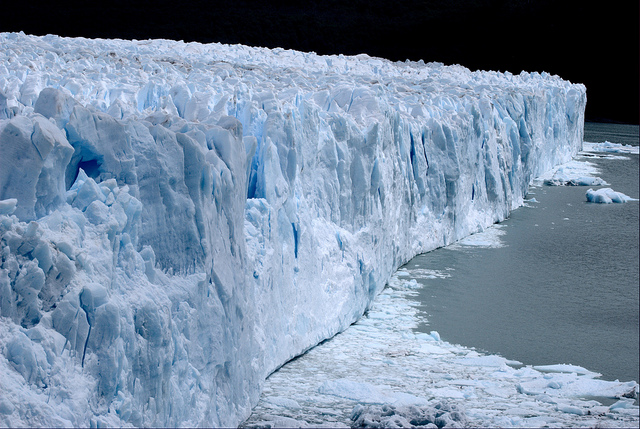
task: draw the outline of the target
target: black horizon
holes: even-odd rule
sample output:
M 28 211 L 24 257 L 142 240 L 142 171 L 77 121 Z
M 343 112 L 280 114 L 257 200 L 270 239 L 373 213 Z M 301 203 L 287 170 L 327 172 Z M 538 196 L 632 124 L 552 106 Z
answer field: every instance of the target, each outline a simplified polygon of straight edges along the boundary
M 420 60 L 462 65 L 472 70 L 529 71 L 547 72 L 587 87 L 586 121 L 639 124 L 639 15 L 637 2 L 609 2 L 605 4 L 572 0 L 459 0 L 455 1 L 437 0 L 353 0 L 349 2 L 334 0 L 259 2 L 244 0 L 229 2 L 198 0 L 186 2 L 113 0 L 107 3 L 79 2 L 75 5 L 32 2 L 4 4 L 0 16 L 0 32 L 20 32 L 37 35 L 54 34 L 70 37 L 137 39 L 141 40 L 159 38 L 207 43 L 214 42 L 313 51 L 319 54 L 339 54 L 352 55 L 362 53 L 395 61 Z

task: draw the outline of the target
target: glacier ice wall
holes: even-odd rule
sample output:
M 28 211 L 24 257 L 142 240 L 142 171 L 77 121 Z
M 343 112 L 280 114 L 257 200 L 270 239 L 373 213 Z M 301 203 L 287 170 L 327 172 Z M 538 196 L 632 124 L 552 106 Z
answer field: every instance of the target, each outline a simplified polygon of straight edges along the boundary
M 263 379 L 281 364 L 347 327 L 363 314 L 396 268 L 415 255 L 452 242 L 506 218 L 520 203 L 532 178 L 567 160 L 581 148 L 586 89 L 545 73 L 501 74 L 419 62 L 394 63 L 366 56 L 327 56 L 283 50 L 182 42 L 67 39 L 55 36 L 35 37 L 0 33 L 0 424 L 36 426 L 234 426 L 242 421 L 256 402 Z

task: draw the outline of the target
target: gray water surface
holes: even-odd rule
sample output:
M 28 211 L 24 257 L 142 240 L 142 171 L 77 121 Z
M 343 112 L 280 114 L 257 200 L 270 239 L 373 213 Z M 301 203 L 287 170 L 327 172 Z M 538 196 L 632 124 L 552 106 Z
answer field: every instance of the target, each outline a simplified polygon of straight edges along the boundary
M 639 206 L 637 202 L 605 205 L 586 203 L 585 187 L 544 187 L 531 188 L 531 194 L 538 202 L 514 211 L 503 224 L 502 248 L 455 247 L 436 250 L 416 257 L 404 267 L 409 270 L 413 267 L 447 271 L 449 278 L 415 279 L 424 285 L 420 292 L 420 309 L 425 315 L 425 322 L 419 329 L 425 332 L 438 330 L 443 340 L 476 348 L 534 365 L 564 363 L 578 365 L 603 374 L 603 379 L 639 380 Z M 626 155 L 627 160 L 599 159 L 592 160 L 601 170 L 600 176 L 615 190 L 636 198 L 639 194 L 639 155 Z M 585 141 L 607 141 L 638 145 L 638 127 L 606 124 L 585 124 Z

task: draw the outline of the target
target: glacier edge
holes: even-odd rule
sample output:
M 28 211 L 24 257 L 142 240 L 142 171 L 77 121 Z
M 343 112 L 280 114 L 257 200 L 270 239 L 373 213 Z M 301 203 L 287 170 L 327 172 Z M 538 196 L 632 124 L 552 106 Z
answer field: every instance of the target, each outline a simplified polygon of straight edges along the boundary
M 521 203 L 531 179 L 568 160 L 582 147 L 586 89 L 545 73 L 471 72 L 463 67 L 418 63 L 395 63 L 366 56 L 323 56 L 286 50 L 160 40 L 140 41 L 71 39 L 0 33 L 0 229 L 2 261 L 0 268 L 0 423 L 9 426 L 236 426 L 248 416 L 266 376 L 285 362 L 349 326 L 362 315 L 396 269 L 417 254 L 454 242 L 503 219 Z

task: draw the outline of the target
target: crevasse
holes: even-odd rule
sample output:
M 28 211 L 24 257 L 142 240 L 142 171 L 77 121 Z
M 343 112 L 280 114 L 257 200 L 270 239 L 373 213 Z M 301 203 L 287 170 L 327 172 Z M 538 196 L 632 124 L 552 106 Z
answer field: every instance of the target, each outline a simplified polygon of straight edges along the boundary
M 19 34 L 0 34 L 0 334 L 0 423 L 9 426 L 235 426 L 248 416 L 266 376 L 282 364 L 358 320 L 398 267 L 415 255 L 455 241 L 502 220 L 521 203 L 530 181 L 555 165 L 568 161 L 582 146 L 586 89 L 545 73 L 472 72 L 463 67 L 419 62 L 395 63 L 367 56 L 325 56 L 286 50 L 160 40 L 138 41 L 70 39 L 55 36 L 35 37 Z

